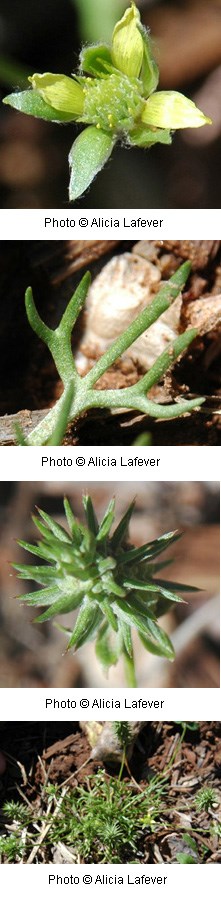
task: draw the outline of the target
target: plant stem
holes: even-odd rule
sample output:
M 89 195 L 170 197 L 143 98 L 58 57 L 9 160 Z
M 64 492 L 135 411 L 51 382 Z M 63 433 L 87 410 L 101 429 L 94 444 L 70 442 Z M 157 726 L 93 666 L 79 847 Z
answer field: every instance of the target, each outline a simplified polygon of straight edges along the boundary
M 127 688 L 128 687 L 137 687 L 137 683 L 136 679 L 134 661 L 134 657 L 129 656 L 127 652 L 125 646 L 122 652 L 122 654 L 124 663 L 125 679 Z
M 178 295 L 184 286 L 190 271 L 190 265 L 188 262 L 183 264 L 167 283 L 163 285 L 159 292 L 152 302 L 141 312 L 123 333 L 111 345 L 108 349 L 93 367 L 93 369 L 85 376 L 84 381 L 85 386 L 92 387 L 101 376 L 137 339 L 142 333 L 146 330 L 168 309 L 172 302 Z

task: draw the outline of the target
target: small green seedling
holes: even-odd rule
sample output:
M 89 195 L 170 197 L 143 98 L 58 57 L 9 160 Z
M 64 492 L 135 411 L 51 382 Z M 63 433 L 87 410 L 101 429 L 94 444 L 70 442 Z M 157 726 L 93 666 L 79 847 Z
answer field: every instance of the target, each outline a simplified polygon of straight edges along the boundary
M 157 143 L 171 144 L 171 131 L 181 128 L 202 126 L 212 122 L 196 107 L 193 102 L 177 91 L 157 91 L 159 76 L 158 68 L 153 58 L 149 34 L 141 23 L 139 13 L 133 1 L 121 19 L 117 22 L 113 31 L 111 46 L 104 44 L 85 47 L 81 52 L 79 72 L 71 77 L 62 74 L 44 73 L 30 75 L 31 89 L 11 94 L 2 101 L 21 112 L 50 121 L 61 123 L 74 121 L 88 126 L 75 140 L 69 154 L 70 174 L 69 199 L 74 201 L 83 194 L 109 158 L 118 139 L 125 145 L 148 148 Z
M 157 419 L 165 419 L 176 418 L 202 405 L 205 399 L 201 397 L 188 401 L 183 401 L 166 405 L 156 403 L 146 397 L 150 390 L 164 375 L 179 356 L 187 350 L 197 334 L 197 330 L 192 327 L 179 336 L 156 360 L 148 372 L 132 387 L 117 389 L 95 389 L 99 379 L 134 342 L 145 331 L 168 309 L 185 285 L 190 269 L 190 262 L 185 262 L 169 280 L 165 282 L 154 299 L 134 320 L 129 326 L 111 345 L 85 376 L 80 376 L 77 371 L 71 345 L 72 330 L 84 305 L 90 281 L 89 273 L 85 274 L 70 301 L 57 328 L 53 330 L 46 326 L 40 317 L 36 308 L 31 288 L 27 289 L 25 297 L 26 312 L 30 325 L 40 339 L 44 341 L 50 351 L 65 391 L 43 420 L 30 433 L 27 439 L 22 439 L 20 429 L 17 435 L 18 441 L 31 445 L 59 444 L 69 422 L 74 423 L 85 410 L 97 408 L 115 409 L 120 408 L 135 410 Z
M 157 621 L 174 603 L 183 602 L 180 593 L 198 589 L 190 586 L 171 582 L 157 576 L 163 564 L 155 561 L 158 556 L 181 536 L 176 532 L 168 533 L 137 548 L 128 543 L 128 529 L 135 502 L 132 502 L 111 536 L 115 513 L 115 502 L 111 501 L 99 526 L 90 496 L 83 496 L 83 503 L 87 525 L 80 524 L 75 517 L 68 499 L 64 499 L 64 508 L 68 525 L 68 532 L 43 511 L 39 510 L 39 517 L 32 518 L 42 538 L 36 546 L 20 540 L 19 545 L 45 562 L 41 565 L 13 564 L 20 578 L 35 581 L 44 586 L 39 590 L 25 594 L 19 598 L 31 606 L 46 607 L 46 611 L 40 614 L 35 621 L 44 622 L 58 615 L 69 613 L 80 608 L 74 628 L 61 628 L 69 634 L 68 649 L 78 650 L 85 642 L 96 639 L 95 649 L 98 660 L 106 671 L 122 657 L 124 662 L 126 682 L 129 686 L 136 686 L 131 628 L 135 628 L 142 643 L 147 651 L 172 661 L 174 657 L 174 650 L 171 641 Z

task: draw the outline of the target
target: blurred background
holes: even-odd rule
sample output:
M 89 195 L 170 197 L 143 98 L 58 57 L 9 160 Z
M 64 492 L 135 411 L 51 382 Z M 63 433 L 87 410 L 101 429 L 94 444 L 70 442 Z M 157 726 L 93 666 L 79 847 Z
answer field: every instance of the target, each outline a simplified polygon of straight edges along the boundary
M 213 127 L 177 132 L 170 148 L 158 145 L 149 151 L 116 149 L 111 160 L 84 197 L 75 206 L 94 208 L 131 208 L 151 206 L 170 208 L 219 208 L 221 203 L 220 155 L 221 139 L 221 0 L 153 0 L 137 0 L 144 24 L 150 27 L 153 40 L 155 57 L 160 69 L 160 88 L 178 90 L 190 97 L 213 119 Z M 16 88 L 23 89 L 27 86 L 27 76 L 34 72 L 54 71 L 69 74 L 77 68 L 79 49 L 83 42 L 109 40 L 114 24 L 128 5 L 128 0 L 52 0 L 26 1 L 0 0 L 0 89 L 2 97 Z M 0 206 L 8 208 L 25 208 L 68 207 L 68 153 L 76 135 L 76 126 L 59 127 L 21 114 L 0 104 Z
M 51 482 L 0 483 L 0 554 L 1 558 L 0 603 L 1 636 L 0 641 L 0 687 L 52 687 L 67 688 L 84 686 L 95 687 L 124 687 L 124 677 L 121 663 L 111 669 L 107 680 L 96 660 L 93 643 L 88 643 L 75 655 L 64 653 L 66 639 L 51 623 L 33 624 L 33 609 L 19 603 L 18 596 L 32 587 L 30 582 L 22 582 L 12 570 L 10 561 L 32 563 L 32 557 L 17 546 L 16 539 L 36 542 L 38 535 L 31 518 L 37 504 L 64 525 L 63 496 L 68 495 L 75 513 L 83 522 L 82 493 L 90 493 L 100 520 L 112 496 L 116 496 L 116 525 L 134 496 L 136 503 L 130 529 L 130 540 L 137 546 L 170 530 L 178 529 L 184 536 L 164 555 L 165 559 L 173 557 L 168 578 L 199 587 L 201 592 L 185 595 L 186 604 L 174 604 L 174 608 L 161 619 L 162 626 L 172 638 L 177 656 L 173 664 L 156 657 L 152 657 L 143 649 L 139 640 L 135 641 L 135 659 L 139 687 L 161 687 L 210 688 L 219 687 L 219 484 L 215 482 L 203 482 L 114 483 L 110 484 Z M 72 625 L 75 615 L 59 617 L 59 624 Z

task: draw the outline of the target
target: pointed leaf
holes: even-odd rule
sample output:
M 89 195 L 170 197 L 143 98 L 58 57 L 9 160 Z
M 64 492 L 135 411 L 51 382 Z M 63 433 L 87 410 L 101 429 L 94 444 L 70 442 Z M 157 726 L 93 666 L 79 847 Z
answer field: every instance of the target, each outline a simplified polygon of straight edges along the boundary
M 157 646 L 161 648 L 165 656 L 172 661 L 175 655 L 173 646 L 169 638 L 163 629 L 155 622 L 151 619 L 147 618 L 147 629 L 155 642 Z
M 135 578 L 131 578 L 124 580 L 125 586 L 134 589 L 139 590 L 146 591 L 150 593 L 158 593 L 156 594 L 162 593 L 162 595 L 175 602 L 183 602 L 183 599 L 171 591 L 167 590 L 166 588 L 160 587 L 160 583 L 155 583 L 151 581 L 147 583 Z
M 132 642 L 131 629 L 129 625 L 122 621 L 121 622 L 120 630 L 127 653 L 132 660 L 133 658 L 133 647 Z
M 50 530 L 55 537 L 60 541 L 66 543 L 71 544 L 71 540 L 66 530 L 61 526 L 53 519 L 49 515 L 39 508 L 37 507 L 39 514 Z M 39 529 L 39 523 L 38 526 Z
M 194 586 L 170 581 L 160 579 L 159 578 L 158 583 L 161 587 L 171 590 L 172 592 L 174 587 L 175 591 L 179 590 L 183 592 L 197 592 L 201 590 L 201 589 Z
M 117 632 L 118 630 L 118 622 L 117 618 L 114 613 L 111 604 L 107 601 L 109 600 L 101 599 L 98 596 L 97 600 L 104 615 L 105 615 L 108 622 L 113 631 Z
M 134 548 L 119 555 L 118 561 L 127 564 L 127 562 L 144 559 L 144 560 L 153 558 L 159 554 L 159 555 L 166 550 L 169 545 L 177 540 L 181 538 L 181 534 L 177 532 L 169 532 L 152 542 L 149 542 L 145 544 L 138 548 Z
M 11 94 L 3 98 L 3 103 L 10 106 L 23 113 L 52 122 L 69 122 L 73 121 L 73 115 L 63 111 L 59 111 L 44 101 L 39 92 L 31 89 Z
M 65 513 L 70 531 L 72 536 L 79 546 L 82 540 L 82 530 L 80 525 L 75 517 L 70 503 L 68 498 L 64 498 L 64 507 Z
M 79 596 L 69 595 L 65 596 L 60 594 L 59 598 L 53 603 L 46 612 L 37 617 L 34 621 L 41 623 L 48 620 L 56 615 L 62 615 L 68 613 L 72 611 L 78 607 L 81 599 Z
M 114 519 L 115 511 L 115 501 L 116 500 L 112 499 L 109 504 L 103 518 L 99 527 L 99 530 L 97 536 L 97 542 L 100 542 L 104 540 L 109 534 L 110 529 Z
M 151 654 L 156 655 L 161 657 L 165 657 L 165 652 L 161 645 L 155 643 L 149 638 L 140 631 L 139 632 L 139 636 L 144 646 Z M 175 654 L 172 655 L 172 649 L 171 650 L 171 657 L 170 655 L 171 662 L 174 658 Z M 172 648 L 172 644 L 171 643 L 171 648 Z
M 29 592 L 24 595 L 19 596 L 19 600 L 22 602 L 26 602 L 28 605 L 47 606 L 54 603 L 54 601 L 60 598 L 60 590 L 54 586 L 52 589 L 51 585 L 50 587 L 32 592 Z
M 111 547 L 114 551 L 118 548 L 124 538 L 127 537 L 129 522 L 134 509 L 135 503 L 134 499 L 129 506 L 125 514 L 120 521 L 113 534 L 111 538 Z
M 93 505 L 90 495 L 87 495 L 83 496 L 82 501 L 86 516 L 87 520 L 88 526 L 91 532 L 96 536 L 98 532 L 99 528 L 98 522 Z
M 95 126 L 89 126 L 77 137 L 71 149 L 69 156 L 69 162 L 71 171 L 69 193 L 70 200 L 74 201 L 84 193 L 91 183 L 96 175 L 103 167 L 110 156 L 116 140 L 111 136 Z
M 33 566 L 13 564 L 13 568 L 15 569 L 18 574 L 18 577 L 29 580 L 34 580 L 39 583 L 43 584 L 47 583 L 51 579 L 55 580 L 58 575 L 58 571 L 56 567 L 50 566 Z

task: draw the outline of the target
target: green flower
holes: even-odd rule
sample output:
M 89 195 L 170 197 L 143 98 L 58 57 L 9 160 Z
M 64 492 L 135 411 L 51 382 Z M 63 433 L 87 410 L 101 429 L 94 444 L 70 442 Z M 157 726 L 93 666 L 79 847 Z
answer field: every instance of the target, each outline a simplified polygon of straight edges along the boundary
M 150 37 L 140 20 L 140 13 L 132 1 L 130 6 L 115 26 L 110 47 L 103 44 L 84 48 L 81 53 L 79 74 L 70 77 L 53 73 L 35 74 L 29 78 L 33 89 L 9 95 L 3 101 L 22 112 L 56 122 L 74 121 L 88 126 L 74 142 L 69 155 L 71 173 L 69 194 L 72 201 L 80 197 L 108 159 L 117 140 L 123 140 L 124 144 L 149 147 L 156 143 L 171 143 L 171 130 L 187 127 L 199 127 L 212 122 L 191 101 L 178 92 L 168 91 L 156 92 L 159 78 L 158 68 L 153 58 Z

